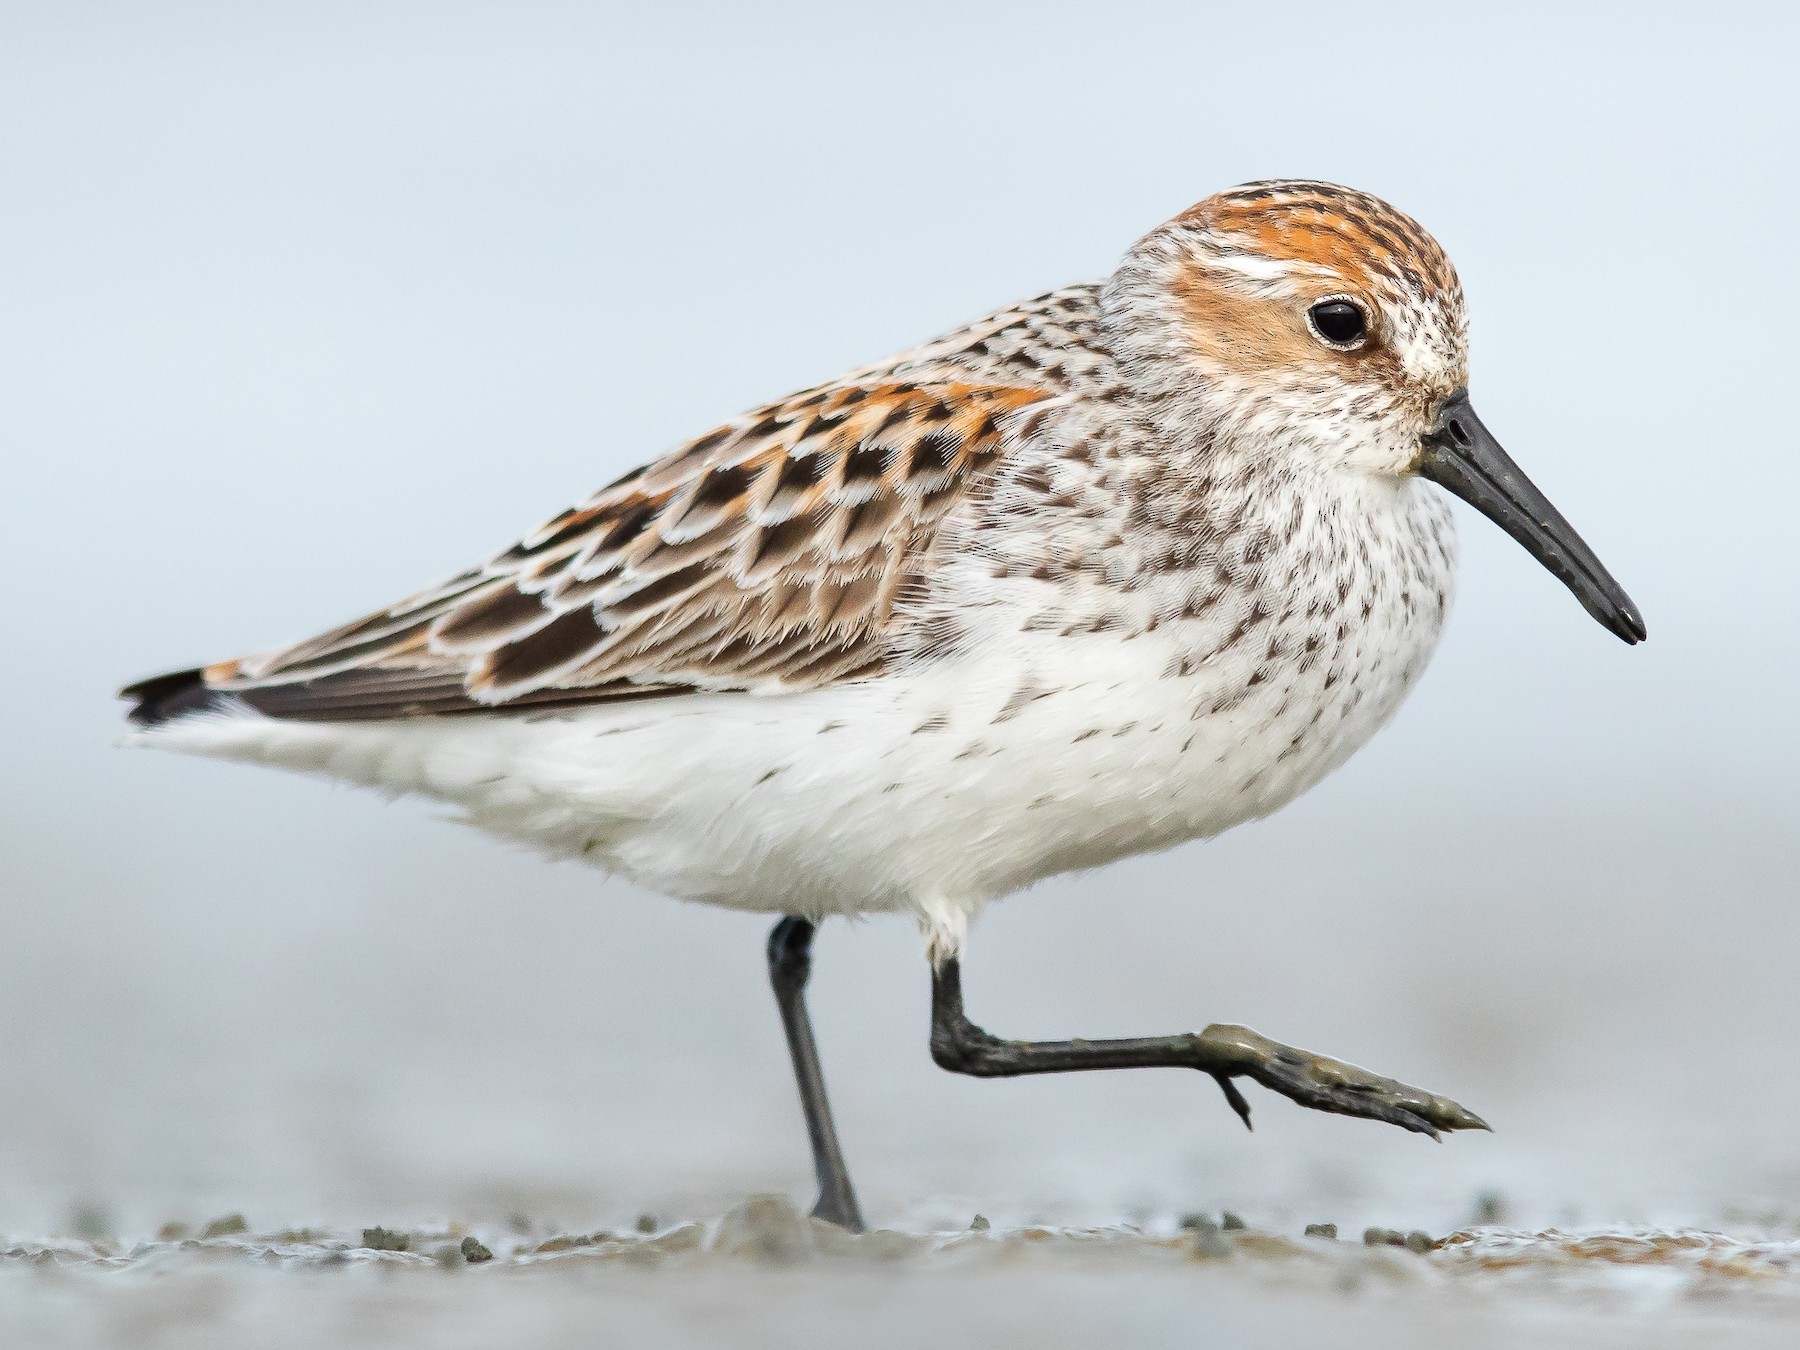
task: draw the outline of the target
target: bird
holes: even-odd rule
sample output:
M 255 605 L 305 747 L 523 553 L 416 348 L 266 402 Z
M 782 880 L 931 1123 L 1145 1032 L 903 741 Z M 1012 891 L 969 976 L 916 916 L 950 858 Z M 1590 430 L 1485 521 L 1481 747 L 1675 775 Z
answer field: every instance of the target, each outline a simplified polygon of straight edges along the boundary
M 476 567 L 308 641 L 130 684 L 127 743 L 294 770 L 447 804 L 481 829 L 677 898 L 777 916 L 765 953 L 811 1143 L 819 1219 L 863 1229 L 804 1000 L 816 928 L 829 915 L 899 914 L 917 921 L 931 978 L 930 1054 L 944 1069 L 979 1077 L 1179 1065 L 1212 1077 L 1246 1125 L 1245 1078 L 1309 1108 L 1385 1122 L 1425 1135 L 1488 1127 L 1458 1102 L 1226 1022 L 1162 1037 L 1026 1042 L 989 1034 L 964 1011 L 961 968 L 971 922 L 986 905 L 1045 878 L 1200 839 L 1273 812 L 1330 774 L 1392 717 L 1434 653 L 1452 601 L 1458 547 L 1445 489 L 1503 528 L 1627 644 L 1647 636 L 1639 609 L 1473 411 L 1465 295 L 1444 249 L 1413 218 L 1371 194 L 1321 181 L 1286 178 L 1219 191 L 1142 236 L 1104 280 L 1058 288 L 718 425 L 561 512 Z

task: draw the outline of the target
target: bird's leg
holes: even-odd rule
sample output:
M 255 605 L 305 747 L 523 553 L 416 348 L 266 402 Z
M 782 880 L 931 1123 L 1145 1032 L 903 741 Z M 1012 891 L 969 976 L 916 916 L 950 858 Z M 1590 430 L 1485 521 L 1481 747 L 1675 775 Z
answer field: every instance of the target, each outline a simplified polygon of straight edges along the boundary
M 819 1192 L 812 1214 L 850 1231 L 863 1232 L 865 1227 L 837 1138 L 804 995 L 810 972 L 810 948 L 816 925 L 802 917 L 788 916 L 777 922 L 767 941 L 768 971 L 786 1035 L 810 1139 Z
M 969 1021 L 963 1009 L 959 960 L 950 959 L 934 970 L 931 1046 L 934 1061 L 950 1071 L 981 1077 L 1148 1067 L 1193 1068 L 1212 1076 L 1247 1127 L 1250 1107 L 1232 1079 L 1245 1076 L 1311 1109 L 1383 1121 L 1436 1138 L 1440 1130 L 1487 1129 L 1485 1122 L 1456 1103 L 1348 1064 L 1279 1044 L 1244 1026 L 1214 1024 L 1201 1032 L 1144 1038 L 1026 1042 L 999 1039 Z

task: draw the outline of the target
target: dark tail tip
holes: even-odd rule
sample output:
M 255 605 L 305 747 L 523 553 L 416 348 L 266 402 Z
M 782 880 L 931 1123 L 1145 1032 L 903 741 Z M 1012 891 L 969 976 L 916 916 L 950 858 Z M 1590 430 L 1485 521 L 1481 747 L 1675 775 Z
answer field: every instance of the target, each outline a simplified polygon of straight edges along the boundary
M 218 694 L 206 685 L 202 670 L 192 669 L 158 676 L 129 685 L 120 691 L 120 697 L 135 702 L 127 715 L 131 722 L 142 727 L 151 727 L 166 723 L 187 714 L 216 706 Z

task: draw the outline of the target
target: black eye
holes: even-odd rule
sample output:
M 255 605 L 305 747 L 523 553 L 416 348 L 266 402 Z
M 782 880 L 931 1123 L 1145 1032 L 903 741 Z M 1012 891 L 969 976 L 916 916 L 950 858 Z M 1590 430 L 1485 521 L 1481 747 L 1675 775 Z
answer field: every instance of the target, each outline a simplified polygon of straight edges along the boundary
M 1309 323 L 1319 337 L 1334 347 L 1349 348 L 1361 342 L 1367 333 L 1366 317 L 1361 307 L 1353 301 L 1342 299 L 1328 299 L 1315 304 L 1308 312 Z

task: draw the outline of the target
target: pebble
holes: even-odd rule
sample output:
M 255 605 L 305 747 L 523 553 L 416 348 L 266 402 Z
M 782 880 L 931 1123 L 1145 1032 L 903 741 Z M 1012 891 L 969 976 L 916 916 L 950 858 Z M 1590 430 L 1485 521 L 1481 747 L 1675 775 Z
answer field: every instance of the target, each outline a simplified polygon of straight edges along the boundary
M 362 1246 L 368 1250 L 405 1252 L 410 1249 L 410 1238 L 407 1234 L 392 1231 L 380 1226 L 362 1229 Z
M 1335 1240 L 1338 1236 L 1338 1230 L 1335 1223 L 1315 1223 L 1306 1225 L 1305 1236 L 1310 1237 Z
M 1424 1254 L 1434 1250 L 1442 1244 L 1420 1229 L 1404 1233 L 1391 1229 L 1372 1227 L 1364 1231 L 1363 1240 L 1365 1245 L 1402 1247 L 1416 1254 Z

